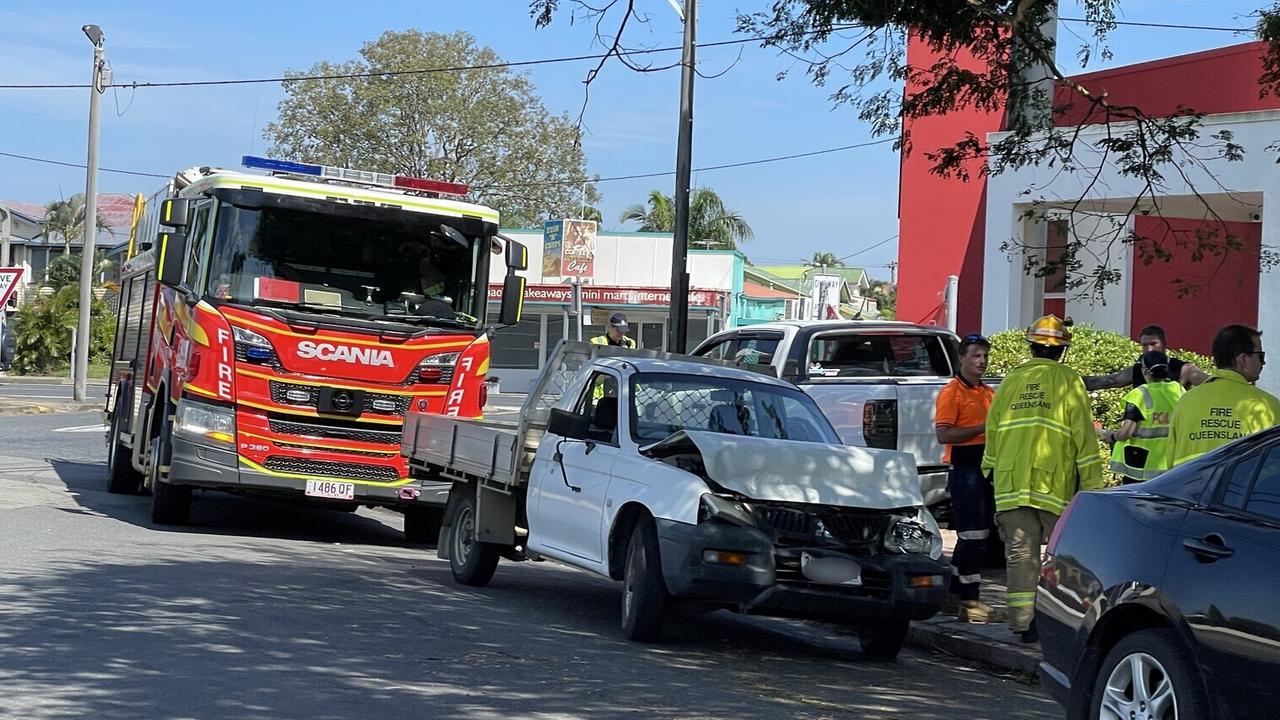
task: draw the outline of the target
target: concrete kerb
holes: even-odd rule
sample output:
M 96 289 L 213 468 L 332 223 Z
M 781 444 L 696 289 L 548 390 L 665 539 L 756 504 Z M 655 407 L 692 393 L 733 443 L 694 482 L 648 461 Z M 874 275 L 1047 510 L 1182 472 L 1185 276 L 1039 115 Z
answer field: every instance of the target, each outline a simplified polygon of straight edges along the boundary
M 0 398 L 0 415 L 45 414 L 54 413 L 85 412 L 103 409 L 103 401 L 77 403 L 73 402 L 54 402 L 36 403 Z
M 1019 680 L 1032 684 L 1038 684 L 1039 644 L 1031 644 L 1017 647 L 1011 642 L 994 642 L 987 637 L 966 631 L 961 624 L 940 614 L 931 620 L 911 623 L 907 643 L 918 648 L 938 651 L 966 660 L 1015 674 Z

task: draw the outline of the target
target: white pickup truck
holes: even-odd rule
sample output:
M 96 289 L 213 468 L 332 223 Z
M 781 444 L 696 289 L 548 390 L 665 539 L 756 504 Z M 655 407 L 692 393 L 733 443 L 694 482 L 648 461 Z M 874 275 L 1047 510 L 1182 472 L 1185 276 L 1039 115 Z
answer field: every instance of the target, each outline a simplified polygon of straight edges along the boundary
M 901 648 L 910 621 L 935 615 L 944 599 L 951 571 L 941 558 L 941 533 L 922 501 L 913 460 L 905 452 L 844 446 L 812 399 L 787 382 L 723 362 L 580 343 L 560 343 L 514 424 L 431 415 L 411 415 L 406 421 L 402 450 L 413 472 L 426 479 L 452 481 L 438 552 L 461 584 L 481 586 L 489 582 L 501 557 L 516 560 L 547 557 L 623 582 L 622 627 L 631 640 L 656 640 L 672 602 L 688 607 L 833 620 L 857 626 L 865 653 L 890 658 Z
M 770 365 L 779 377 L 797 385 L 816 400 L 845 444 L 900 450 L 914 455 L 926 506 L 935 507 L 947 500 L 946 483 L 948 466 L 942 462 L 943 448 L 937 441 L 934 422 L 937 395 L 954 375 L 953 364 L 959 344 L 958 336 L 944 328 L 889 321 L 780 321 L 730 329 L 707 338 L 690 354 L 703 357 Z

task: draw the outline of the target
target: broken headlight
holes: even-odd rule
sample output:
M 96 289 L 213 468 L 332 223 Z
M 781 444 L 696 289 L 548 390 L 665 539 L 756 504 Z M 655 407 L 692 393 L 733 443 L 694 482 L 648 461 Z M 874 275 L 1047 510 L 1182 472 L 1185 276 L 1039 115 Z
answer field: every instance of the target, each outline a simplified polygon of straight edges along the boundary
M 701 496 L 698 518 L 699 523 L 709 520 L 720 520 L 744 527 L 757 527 L 756 522 L 750 507 L 747 503 L 707 493 Z
M 927 509 L 919 508 L 915 516 L 900 518 L 890 526 L 885 535 L 883 544 L 886 550 L 897 553 L 926 554 L 932 559 L 940 559 L 943 549 L 942 536 L 936 521 Z

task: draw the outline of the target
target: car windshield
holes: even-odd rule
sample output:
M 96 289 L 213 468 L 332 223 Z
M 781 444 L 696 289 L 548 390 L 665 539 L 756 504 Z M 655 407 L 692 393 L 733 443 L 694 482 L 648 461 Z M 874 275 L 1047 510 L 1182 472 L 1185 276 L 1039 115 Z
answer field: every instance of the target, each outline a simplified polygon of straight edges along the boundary
M 758 437 L 839 444 L 839 438 L 812 399 L 799 390 L 760 382 L 699 375 L 640 373 L 632 377 L 632 438 L 641 445 L 656 442 L 679 430 L 693 430 Z
M 219 211 L 207 278 L 208 293 L 215 299 L 246 304 L 284 305 L 350 316 L 473 325 L 485 313 L 476 304 L 474 279 L 477 275 L 478 253 L 485 244 L 458 234 L 452 239 L 428 216 L 397 221 L 363 219 L 277 208 L 249 208 L 224 204 Z

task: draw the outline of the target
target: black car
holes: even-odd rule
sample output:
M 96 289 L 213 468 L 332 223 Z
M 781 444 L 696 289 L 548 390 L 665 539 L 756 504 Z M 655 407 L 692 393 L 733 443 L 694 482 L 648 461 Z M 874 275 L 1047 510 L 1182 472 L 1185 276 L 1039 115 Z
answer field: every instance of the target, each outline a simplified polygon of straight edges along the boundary
M 15 337 L 11 327 L 12 322 L 7 322 L 0 326 L 0 371 L 6 371 L 10 370 L 15 356 L 16 344 Z
M 1121 718 L 1131 720 L 1264 718 L 1280 716 L 1280 427 L 1238 441 L 1144 483 L 1077 495 L 1061 518 L 1049 542 L 1038 590 L 1036 619 L 1043 649 L 1042 680 L 1072 718 Z

